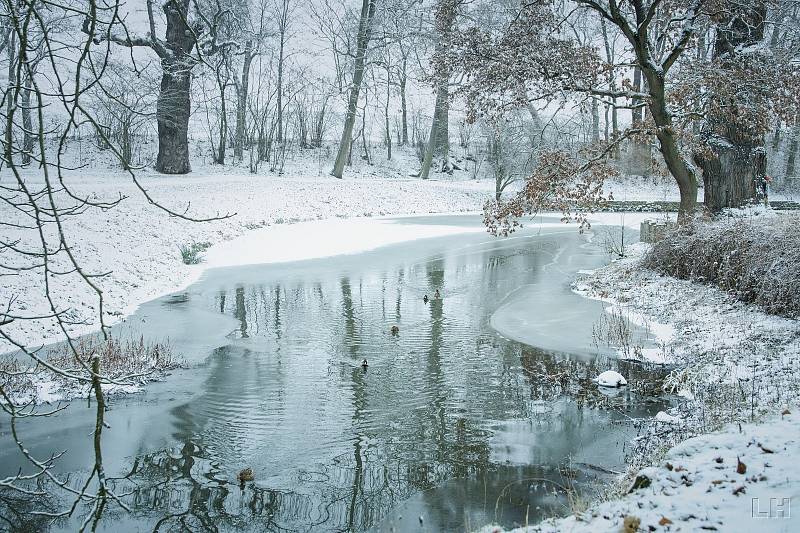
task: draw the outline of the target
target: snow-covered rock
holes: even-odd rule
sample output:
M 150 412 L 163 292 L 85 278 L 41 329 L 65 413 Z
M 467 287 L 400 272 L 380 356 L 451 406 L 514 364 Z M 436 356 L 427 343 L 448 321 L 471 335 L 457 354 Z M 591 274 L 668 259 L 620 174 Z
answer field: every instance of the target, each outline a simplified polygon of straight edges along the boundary
M 595 380 L 599 386 L 606 387 L 618 387 L 627 385 L 627 380 L 619 373 L 615 371 L 608 370 L 601 373 Z
M 659 411 L 655 416 L 655 420 L 659 422 L 673 424 L 678 424 L 682 423 L 682 419 L 678 417 L 669 414 L 663 411 Z

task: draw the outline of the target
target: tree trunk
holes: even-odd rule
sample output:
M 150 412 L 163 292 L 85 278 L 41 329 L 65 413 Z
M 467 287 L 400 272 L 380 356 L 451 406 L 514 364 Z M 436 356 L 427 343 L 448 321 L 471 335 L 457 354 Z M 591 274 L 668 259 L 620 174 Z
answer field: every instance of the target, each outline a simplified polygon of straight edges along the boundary
M 633 174 L 645 176 L 649 174 L 649 170 L 651 165 L 651 150 L 648 144 L 632 140 L 629 145 L 628 170 Z M 634 96 L 631 100 L 634 107 L 631 111 L 632 117 L 632 126 L 635 128 L 640 128 L 644 121 L 644 108 L 641 107 L 642 99 Z M 633 90 L 641 93 L 644 89 L 643 70 L 637 66 L 634 69 Z
M 31 104 L 32 76 L 28 74 L 25 78 L 24 86 L 22 96 L 22 110 L 21 108 L 23 123 L 23 149 L 21 162 L 24 166 L 30 163 L 35 141 L 35 137 L 33 131 L 33 123 L 31 115 Z
M 188 125 L 191 108 L 190 92 L 191 88 L 191 70 L 194 65 L 194 59 L 189 56 L 195 44 L 194 33 L 187 24 L 189 0 L 171 0 L 164 4 L 164 12 L 167 20 L 166 38 L 170 53 L 161 57 L 162 77 L 159 97 L 157 104 L 157 117 L 159 148 L 155 167 L 158 172 L 169 174 L 185 174 L 191 171 L 188 143 Z
M 236 132 L 234 146 L 234 157 L 239 160 L 243 160 L 243 153 L 247 135 L 247 104 L 249 89 L 250 66 L 253 58 L 252 41 L 248 41 L 245 47 L 242 70 L 241 79 L 238 90 L 237 99 Z
M 727 207 L 739 207 L 751 203 L 760 196 L 766 169 L 767 158 L 765 149 L 757 143 L 739 140 L 732 143 L 730 139 L 713 139 L 708 142 L 711 153 L 710 157 L 698 155 L 695 159 L 703 172 L 704 190 L 704 201 L 706 208 L 714 214 Z
M 362 0 L 362 7 L 360 19 L 353 79 L 350 89 L 348 104 L 344 127 L 336 160 L 331 175 L 340 179 L 342 178 L 344 169 L 350 150 L 353 129 L 356 117 L 358 100 L 362 82 L 364 77 L 367 49 L 371 35 L 371 26 L 376 7 L 376 0 Z
M 641 125 L 643 117 L 643 107 L 635 107 L 641 104 L 641 99 L 637 97 L 632 97 L 632 105 L 634 106 L 631 110 L 632 125 L 635 127 L 639 127 Z M 635 66 L 633 76 L 633 90 L 636 92 L 640 92 L 642 88 L 641 86 L 642 70 L 637 66 Z
M 326 96 L 323 100 L 322 104 L 317 116 L 314 133 L 311 140 L 313 147 L 318 148 L 322 146 L 324 132 L 324 128 L 328 97 Z
M 387 161 L 392 160 L 392 141 L 390 127 L 390 120 L 389 113 L 391 90 L 391 84 L 390 71 L 387 65 L 386 74 L 387 74 L 386 97 L 384 112 L 385 124 L 385 130 L 387 150 Z
M 446 93 L 441 88 L 443 84 L 440 81 L 436 96 L 436 101 L 431 128 L 420 175 L 420 179 L 428 179 L 433 158 L 435 152 L 437 147 L 437 141 L 440 137 L 439 131 L 442 118 L 442 114 L 440 111 L 443 99 L 447 98 Z M 448 82 L 445 79 L 445 84 Z
M 798 147 L 798 141 L 800 137 L 800 127 L 795 127 L 792 133 L 791 139 L 788 150 L 785 176 L 790 177 L 794 176 L 795 172 L 796 159 Z
M 438 95 L 437 96 L 437 108 L 434 112 L 438 113 L 437 126 L 437 133 L 435 150 L 446 155 L 449 151 L 449 75 L 436 91 L 442 91 L 442 96 L 440 100 Z
M 215 163 L 221 165 L 225 164 L 227 145 L 227 131 L 228 127 L 227 122 L 227 104 L 225 91 L 226 87 L 226 80 L 220 79 L 220 75 L 218 72 L 218 82 L 221 100 L 219 140 L 218 148 L 216 154 Z
M 284 52 L 285 40 L 285 34 L 282 30 L 280 38 L 278 65 L 277 92 L 277 130 L 276 141 L 279 143 L 283 142 L 283 89 Z
M 399 87 L 400 87 L 401 111 L 401 127 L 402 135 L 401 144 L 405 147 L 408 143 L 408 129 L 407 112 L 406 89 L 407 77 L 405 73 L 406 65 L 406 61 L 404 58 L 403 63 L 403 71 L 401 75 Z
M 600 139 L 599 126 L 600 121 L 599 110 L 598 102 L 596 98 L 592 98 L 591 101 L 592 125 L 592 141 L 597 143 Z
M 192 171 L 189 160 L 188 137 L 188 124 L 190 112 L 190 91 L 191 79 L 189 71 L 170 65 L 171 61 L 162 60 L 163 70 L 160 94 L 157 104 L 157 119 L 159 147 L 156 163 L 156 171 L 167 174 L 184 174 Z
M 122 122 L 121 137 L 121 163 L 124 170 L 129 170 L 131 165 L 132 155 L 132 149 L 130 135 L 130 121 L 126 119 Z
M 448 120 L 449 116 L 449 85 L 450 71 L 446 61 L 441 60 L 443 54 L 449 47 L 448 40 L 456 14 L 455 4 L 450 0 L 439 1 L 436 16 L 436 28 L 437 32 L 436 55 L 440 60 L 436 66 L 438 80 L 435 105 L 431 129 L 420 175 L 423 180 L 428 178 L 435 150 L 444 150 L 445 163 L 447 161 L 449 144 Z
M 9 93 L 6 97 L 6 113 L 5 136 L 5 154 L 6 164 L 10 165 L 13 160 L 13 125 L 14 99 L 11 95 L 15 89 L 16 81 L 16 32 L 10 29 L 10 39 L 7 46 L 8 52 L 8 91 Z
M 658 128 L 656 135 L 659 142 L 659 147 L 667 167 L 677 183 L 680 191 L 679 220 L 685 220 L 694 217 L 697 207 L 697 180 L 688 163 L 681 154 L 677 137 L 673 128 L 672 117 L 667 108 L 663 76 L 662 72 L 651 68 L 642 70 L 648 82 L 648 91 L 650 95 L 649 108 L 655 124 Z M 641 55 L 640 60 L 649 58 Z M 646 55 L 648 51 L 638 51 Z
M 766 194 L 766 154 L 763 135 L 757 134 L 744 123 L 718 111 L 708 114 L 702 134 L 709 149 L 695 154 L 695 161 L 702 170 L 705 189 L 704 198 L 706 208 L 715 213 L 730 207 L 740 207 L 758 200 L 762 193 Z M 714 49 L 714 58 L 721 61 L 722 68 L 730 61 L 741 47 L 754 44 L 763 40 L 766 15 L 766 4 L 760 3 L 756 6 L 743 9 L 718 24 Z M 737 101 L 724 102 L 720 109 L 737 107 Z

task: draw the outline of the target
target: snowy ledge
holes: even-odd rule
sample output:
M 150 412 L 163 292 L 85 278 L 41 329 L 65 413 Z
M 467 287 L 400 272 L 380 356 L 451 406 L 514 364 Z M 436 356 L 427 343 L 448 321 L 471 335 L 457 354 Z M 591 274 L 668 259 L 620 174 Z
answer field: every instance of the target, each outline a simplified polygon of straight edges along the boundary
M 580 294 L 609 303 L 608 311 L 627 317 L 630 322 L 649 328 L 661 345 L 656 349 L 638 351 L 637 357 L 644 362 L 671 364 L 676 368 L 664 382 L 665 390 L 686 399 L 668 413 L 660 412 L 633 444 L 635 464 L 618 484 L 627 490 L 639 475 L 647 486 L 617 493 L 616 499 L 597 502 L 581 512 L 565 518 L 553 518 L 515 532 L 755 531 L 800 531 L 800 415 L 800 329 L 798 321 L 767 315 L 753 305 L 746 304 L 713 287 L 660 275 L 639 265 L 650 246 L 636 243 L 627 250 L 627 257 L 595 271 L 585 273 L 572 287 Z M 481 533 L 503 532 L 502 528 L 487 525 Z M 737 456 L 745 466 L 746 473 L 737 473 Z

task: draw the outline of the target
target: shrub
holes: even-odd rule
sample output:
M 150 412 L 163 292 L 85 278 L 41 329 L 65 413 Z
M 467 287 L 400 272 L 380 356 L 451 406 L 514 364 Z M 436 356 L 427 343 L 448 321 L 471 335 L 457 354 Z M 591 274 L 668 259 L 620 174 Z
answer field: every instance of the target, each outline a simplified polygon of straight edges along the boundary
M 199 264 L 203 259 L 201 254 L 211 246 L 211 242 L 191 242 L 193 243 L 179 245 L 179 248 L 183 263 L 189 265 Z
M 712 284 L 746 302 L 756 303 L 768 313 L 795 318 L 800 317 L 800 237 L 798 233 L 799 215 L 791 215 L 744 218 L 728 218 L 708 223 L 700 221 L 678 227 L 655 245 L 644 258 L 644 266 L 659 272 L 680 278 Z
M 77 356 L 63 342 L 42 354 L 49 364 L 89 378 L 86 368 L 90 366 L 93 357 L 99 356 L 101 373 L 106 377 L 127 382 L 133 385 L 156 379 L 165 371 L 178 366 L 182 361 L 174 356 L 168 344 L 146 342 L 143 337 L 123 339 L 112 337 L 104 340 L 98 335 L 90 335 L 73 340 Z M 88 383 L 65 377 L 39 365 L 31 365 L 29 361 L 6 357 L 0 359 L 0 387 L 7 396 L 0 398 L 0 403 L 8 399 L 17 404 L 24 404 L 37 399 L 37 386 L 45 382 L 51 383 L 48 393 L 63 398 L 86 396 Z

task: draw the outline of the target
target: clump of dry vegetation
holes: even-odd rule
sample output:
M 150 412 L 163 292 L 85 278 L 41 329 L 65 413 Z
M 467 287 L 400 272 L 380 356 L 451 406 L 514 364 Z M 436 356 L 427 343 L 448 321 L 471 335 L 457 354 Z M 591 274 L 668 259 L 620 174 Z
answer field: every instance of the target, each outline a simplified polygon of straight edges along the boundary
M 73 375 L 91 376 L 91 362 L 94 357 L 99 357 L 102 376 L 108 379 L 127 383 L 133 386 L 157 379 L 164 371 L 178 367 L 180 362 L 174 357 L 168 343 L 146 342 L 142 336 L 137 339 L 103 338 L 99 336 L 88 336 L 75 341 L 77 357 L 65 343 L 49 350 L 42 359 L 52 366 Z M 11 401 L 18 403 L 37 402 L 37 383 L 48 381 L 54 384 L 48 392 L 64 399 L 80 396 L 88 390 L 88 382 L 83 385 L 51 370 L 40 364 L 29 366 L 26 359 L 7 357 L 0 360 L 0 388 Z
M 683 279 L 712 284 L 745 302 L 757 304 L 768 313 L 793 318 L 800 318 L 800 234 L 798 230 L 800 215 L 783 215 L 785 216 L 733 217 L 679 226 L 664 239 L 654 245 L 643 261 L 643 265 L 658 272 Z

